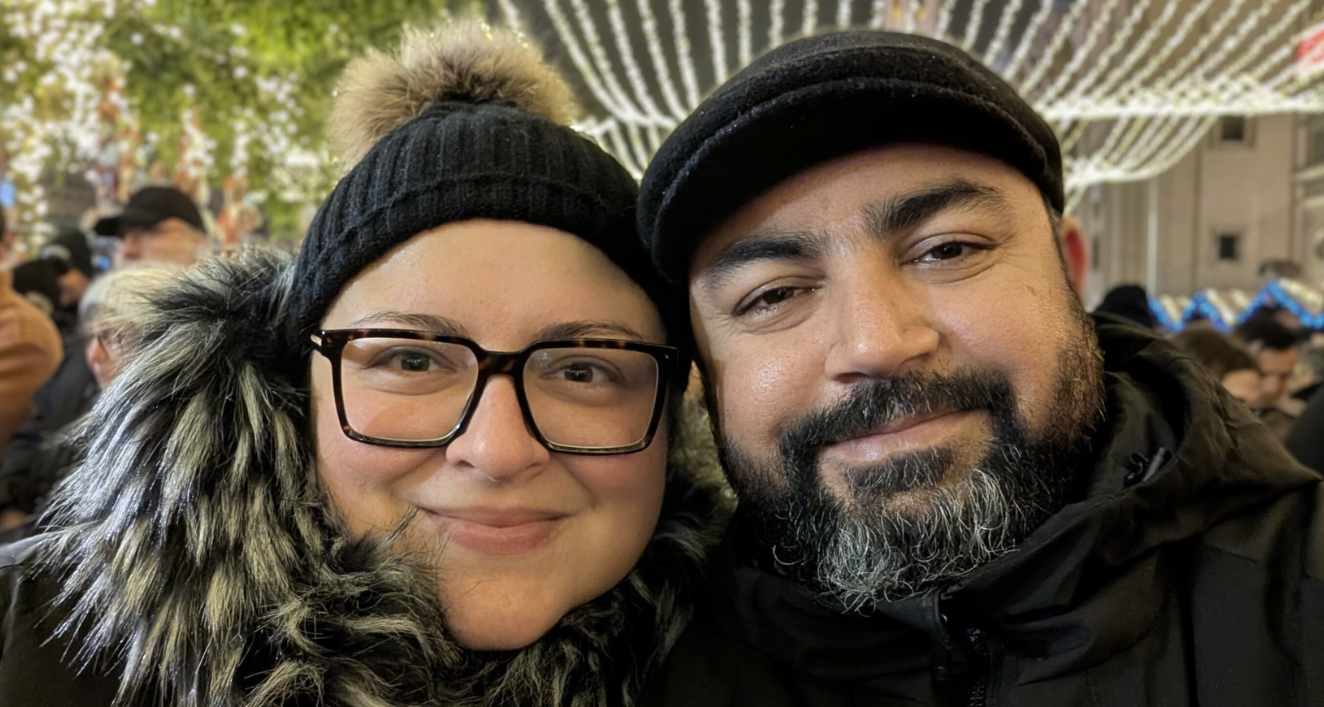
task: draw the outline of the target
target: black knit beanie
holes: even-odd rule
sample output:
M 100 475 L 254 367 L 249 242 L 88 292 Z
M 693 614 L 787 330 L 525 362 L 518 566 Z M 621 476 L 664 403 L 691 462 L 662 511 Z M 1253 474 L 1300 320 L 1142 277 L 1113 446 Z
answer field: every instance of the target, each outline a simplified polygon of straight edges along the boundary
M 1048 124 L 1002 79 L 960 49 L 932 38 L 880 31 L 850 31 L 813 36 L 785 44 L 762 56 L 720 87 L 675 129 L 651 161 L 642 185 L 638 228 L 657 265 L 675 282 L 686 282 L 690 257 L 700 241 L 723 220 L 766 191 L 803 170 L 856 151 L 903 142 L 939 144 L 990 155 L 1021 171 L 1059 213 L 1064 207 L 1062 160 L 1057 139 Z
M 373 54 L 350 65 L 338 91 L 330 137 L 346 160 L 353 164 L 315 216 L 295 263 L 290 301 L 292 350 L 302 357 L 310 351 L 310 337 L 343 287 L 366 267 L 414 236 L 447 223 L 476 219 L 510 220 L 551 227 L 575 235 L 598 248 L 645 290 L 659 310 L 673 345 L 688 338 L 688 314 L 675 306 L 685 300 L 668 291 L 633 233 L 637 184 L 631 175 L 597 144 L 565 125 L 574 110 L 569 88 L 538 54 L 515 36 L 463 22 L 438 33 L 409 32 L 398 56 Z

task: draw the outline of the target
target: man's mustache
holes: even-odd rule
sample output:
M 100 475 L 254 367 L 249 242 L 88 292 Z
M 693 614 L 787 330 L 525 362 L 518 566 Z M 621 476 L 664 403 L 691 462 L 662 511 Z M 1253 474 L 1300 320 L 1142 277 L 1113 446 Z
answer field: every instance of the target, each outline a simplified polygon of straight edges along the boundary
M 866 435 L 885 425 L 899 422 L 920 415 L 979 410 L 989 411 L 995 421 L 1014 414 L 1014 398 L 1006 374 L 982 369 L 962 369 L 951 373 L 916 373 L 890 378 L 870 379 L 857 384 L 840 400 L 822 409 L 806 414 L 788 426 L 779 437 L 779 451 L 788 464 L 814 462 L 822 448 L 846 440 Z

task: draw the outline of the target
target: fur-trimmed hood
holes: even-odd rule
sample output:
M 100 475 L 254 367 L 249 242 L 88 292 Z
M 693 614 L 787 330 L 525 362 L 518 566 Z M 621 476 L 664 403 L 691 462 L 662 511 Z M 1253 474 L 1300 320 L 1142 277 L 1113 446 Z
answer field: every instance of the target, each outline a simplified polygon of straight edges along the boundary
M 689 619 L 694 588 L 706 551 L 719 538 L 729 505 L 703 421 L 690 418 L 676 432 L 688 440 L 674 445 L 661 519 L 644 556 L 629 576 L 605 595 L 573 610 L 544 638 L 519 651 L 484 653 L 463 650 L 443 628 L 443 613 L 430 577 L 393 551 L 390 538 L 350 539 L 318 484 L 306 421 L 307 395 L 280 342 L 291 271 L 283 258 L 261 254 L 199 265 L 158 293 L 129 345 L 128 366 L 102 397 L 81 432 L 87 458 L 57 492 L 33 574 L 58 583 L 56 639 L 69 645 L 67 660 L 78 666 L 110 666 L 119 679 L 119 703 L 201 707 L 318 705 L 364 707 L 411 705 L 632 705 L 642 683 L 666 655 Z

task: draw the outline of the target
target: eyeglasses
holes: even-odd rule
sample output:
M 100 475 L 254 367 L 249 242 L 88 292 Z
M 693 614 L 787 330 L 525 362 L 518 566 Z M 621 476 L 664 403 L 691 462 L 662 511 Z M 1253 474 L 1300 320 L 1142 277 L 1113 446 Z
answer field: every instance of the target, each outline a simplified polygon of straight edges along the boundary
M 511 376 L 527 429 L 542 444 L 554 452 L 598 455 L 630 453 L 647 448 L 657 430 L 665 400 L 666 386 L 676 368 L 679 352 L 673 347 L 621 340 L 583 339 L 536 342 L 519 352 L 488 352 L 470 339 L 410 330 L 366 329 L 358 330 L 324 330 L 311 337 L 316 350 L 331 362 L 334 393 L 340 423 L 346 436 L 359 442 L 392 447 L 440 447 L 448 444 L 465 431 L 490 376 Z

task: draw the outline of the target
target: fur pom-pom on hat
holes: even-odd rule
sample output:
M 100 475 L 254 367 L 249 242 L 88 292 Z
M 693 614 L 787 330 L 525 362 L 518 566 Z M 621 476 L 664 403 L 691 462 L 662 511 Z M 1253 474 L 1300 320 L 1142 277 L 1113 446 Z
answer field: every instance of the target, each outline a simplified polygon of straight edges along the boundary
M 441 101 L 504 104 L 567 126 L 579 112 L 572 91 L 563 78 L 545 61 L 539 50 L 510 30 L 496 28 L 476 21 L 461 21 L 430 31 L 407 29 L 397 54 L 373 51 L 349 64 L 339 84 L 328 127 L 328 136 L 345 169 L 352 168 L 378 142 L 395 129 L 422 114 L 430 106 Z
M 311 223 L 296 262 L 288 326 L 289 348 L 295 358 L 311 355 L 311 339 L 338 293 L 359 273 L 401 243 L 446 224 L 474 219 L 521 222 L 550 227 L 579 237 L 600 250 L 648 293 L 662 315 L 673 343 L 686 349 L 689 326 L 686 299 L 661 282 L 635 234 L 634 211 L 638 190 L 635 178 L 596 142 L 567 125 L 576 112 L 570 88 L 538 52 L 513 33 L 465 21 L 430 33 L 407 32 L 400 50 L 391 56 L 376 52 L 350 65 L 341 84 L 330 129 L 346 171 Z

